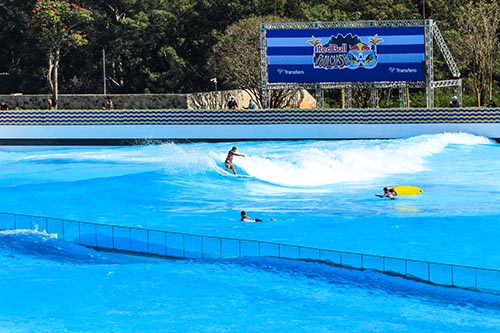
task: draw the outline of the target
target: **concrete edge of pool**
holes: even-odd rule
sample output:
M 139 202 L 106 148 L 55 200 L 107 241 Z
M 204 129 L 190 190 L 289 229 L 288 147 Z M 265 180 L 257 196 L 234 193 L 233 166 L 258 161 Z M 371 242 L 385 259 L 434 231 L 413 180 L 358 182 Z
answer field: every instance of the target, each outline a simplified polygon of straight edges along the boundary
M 363 139 L 393 139 L 404 138 L 426 134 L 437 134 L 447 132 L 463 132 L 486 137 L 500 142 L 500 122 L 498 123 L 419 123 L 397 124 L 257 124 L 235 125 L 0 125 L 0 145 L 132 145 L 162 142 L 190 142 L 203 141 L 208 142 L 274 140 L 340 140 Z

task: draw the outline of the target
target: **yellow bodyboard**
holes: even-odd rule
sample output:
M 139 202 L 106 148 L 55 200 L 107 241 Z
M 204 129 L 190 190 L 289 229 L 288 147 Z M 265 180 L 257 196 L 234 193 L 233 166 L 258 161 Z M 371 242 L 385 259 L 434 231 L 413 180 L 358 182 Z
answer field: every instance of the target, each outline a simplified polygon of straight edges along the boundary
M 421 188 L 414 186 L 402 185 L 404 186 L 395 186 L 394 188 L 398 196 L 409 196 L 418 195 L 424 192 Z

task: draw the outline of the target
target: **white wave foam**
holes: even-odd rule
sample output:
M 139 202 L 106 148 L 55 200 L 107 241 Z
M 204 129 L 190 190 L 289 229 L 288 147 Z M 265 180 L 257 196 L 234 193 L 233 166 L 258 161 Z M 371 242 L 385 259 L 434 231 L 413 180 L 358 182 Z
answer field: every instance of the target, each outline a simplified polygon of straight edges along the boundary
M 489 139 L 465 133 L 444 133 L 436 135 L 424 135 L 402 140 L 374 140 L 308 143 L 300 149 L 288 151 L 287 153 L 271 154 L 267 156 L 258 156 L 258 152 L 246 158 L 238 159 L 237 165 L 247 173 L 267 182 L 285 186 L 317 186 L 348 182 L 364 181 L 378 178 L 393 174 L 416 173 L 428 169 L 426 158 L 443 151 L 448 145 L 467 145 L 488 144 L 492 143 Z
M 38 227 L 34 229 L 26 229 L 6 230 L 0 230 L 0 235 L 15 235 L 32 236 L 50 239 L 57 239 L 59 235 L 55 234 L 48 233 L 45 231 L 38 231 Z
M 317 186 L 348 182 L 365 181 L 393 174 L 422 172 L 428 167 L 426 158 L 443 151 L 448 145 L 466 145 L 493 144 L 488 138 L 465 133 L 444 133 L 436 135 L 425 135 L 399 140 L 310 141 L 303 142 L 248 142 L 238 150 L 247 157 L 235 157 L 234 162 L 240 172 L 248 174 L 268 183 L 285 186 Z M 167 174 L 196 174 L 214 171 L 218 167 L 223 167 L 223 163 L 231 144 L 192 143 L 194 144 L 170 144 L 124 147 L 91 147 L 55 148 L 49 147 L 45 150 L 19 151 L 2 152 L 2 163 L 10 163 L 17 166 L 11 172 L 18 172 L 19 164 L 14 162 L 37 162 L 43 170 L 57 167 L 58 173 L 46 172 L 62 179 L 75 179 L 91 177 L 103 177 L 149 171 L 163 171 Z M 109 163 L 109 168 L 105 164 L 91 175 L 85 171 L 95 164 Z M 75 166 L 63 167 L 63 164 L 80 163 Z M 26 167 L 31 170 L 29 163 Z

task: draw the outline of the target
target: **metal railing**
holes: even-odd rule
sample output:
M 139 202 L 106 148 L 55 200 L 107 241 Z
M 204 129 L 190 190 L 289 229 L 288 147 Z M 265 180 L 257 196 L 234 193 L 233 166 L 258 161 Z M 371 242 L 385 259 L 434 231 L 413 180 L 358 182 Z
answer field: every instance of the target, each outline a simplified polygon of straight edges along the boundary
M 145 255 L 162 257 L 199 259 L 206 258 L 271 257 L 318 261 L 332 265 L 353 269 L 374 271 L 432 284 L 500 294 L 500 270 L 399 258 L 309 247 L 263 241 L 200 235 L 123 226 L 118 226 L 41 217 L 0 212 L 0 229 L 17 230 L 36 230 L 57 235 L 58 239 L 97 249 L 121 252 L 138 255 Z

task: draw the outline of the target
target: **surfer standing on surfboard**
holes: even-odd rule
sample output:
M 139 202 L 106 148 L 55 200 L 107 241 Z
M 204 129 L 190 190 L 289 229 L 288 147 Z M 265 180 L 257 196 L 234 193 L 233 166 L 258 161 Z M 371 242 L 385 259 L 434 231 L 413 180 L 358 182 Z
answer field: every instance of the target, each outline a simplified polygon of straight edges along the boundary
M 237 148 L 236 146 L 233 146 L 229 152 L 228 153 L 225 162 L 225 171 L 228 171 L 230 168 L 236 176 L 237 173 L 235 167 L 234 169 L 233 161 L 233 157 L 236 156 L 240 156 L 245 157 L 245 155 L 236 152 Z

